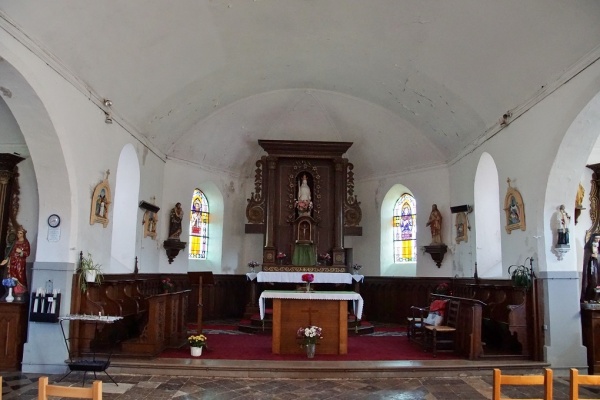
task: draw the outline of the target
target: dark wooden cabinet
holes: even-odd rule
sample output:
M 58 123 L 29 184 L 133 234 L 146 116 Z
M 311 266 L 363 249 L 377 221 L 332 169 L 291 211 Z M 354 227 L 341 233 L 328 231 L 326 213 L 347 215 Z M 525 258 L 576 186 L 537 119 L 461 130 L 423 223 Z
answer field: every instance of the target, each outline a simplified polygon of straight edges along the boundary
M 12 303 L 0 302 L 0 370 L 20 370 L 23 353 L 23 347 L 26 339 L 27 323 L 27 303 Z
M 582 309 L 582 321 L 583 343 L 587 348 L 588 372 L 590 375 L 595 374 L 600 374 L 600 309 L 596 310 Z

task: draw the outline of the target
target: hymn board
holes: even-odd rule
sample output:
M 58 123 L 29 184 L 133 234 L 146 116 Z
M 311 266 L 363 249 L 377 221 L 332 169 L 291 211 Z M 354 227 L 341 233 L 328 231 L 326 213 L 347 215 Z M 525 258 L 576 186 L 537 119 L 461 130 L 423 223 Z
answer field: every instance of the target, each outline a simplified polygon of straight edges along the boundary
M 256 162 L 255 181 L 255 190 L 248 199 L 246 233 L 262 233 L 264 237 L 263 258 L 263 271 L 304 271 L 347 272 L 347 255 L 344 246 L 344 236 L 362 236 L 362 229 L 359 225 L 362 216 L 360 205 L 354 192 L 353 166 L 343 155 L 352 146 L 352 142 L 332 142 L 269 140 L 258 140 L 259 145 L 268 153 Z M 285 258 L 277 259 L 279 253 L 285 254 Z

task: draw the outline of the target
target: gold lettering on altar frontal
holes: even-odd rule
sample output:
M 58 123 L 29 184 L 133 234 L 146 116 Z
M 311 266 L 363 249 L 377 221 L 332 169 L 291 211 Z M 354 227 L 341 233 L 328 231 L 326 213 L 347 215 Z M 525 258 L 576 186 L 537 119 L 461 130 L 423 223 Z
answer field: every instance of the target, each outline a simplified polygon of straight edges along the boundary
M 317 266 L 273 266 L 263 265 L 261 269 L 264 272 L 312 272 L 335 273 L 344 273 L 348 272 L 346 267 Z

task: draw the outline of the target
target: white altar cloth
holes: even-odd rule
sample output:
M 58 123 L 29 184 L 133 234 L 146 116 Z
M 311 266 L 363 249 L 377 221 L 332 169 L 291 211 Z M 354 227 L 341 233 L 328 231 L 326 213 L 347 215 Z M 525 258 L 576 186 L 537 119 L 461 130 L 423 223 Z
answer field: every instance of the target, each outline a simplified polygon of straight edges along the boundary
M 267 298 L 288 299 L 313 300 L 353 300 L 353 305 L 354 313 L 357 319 L 360 320 L 362 316 L 364 301 L 360 294 L 350 291 L 318 291 L 312 292 L 292 291 L 270 290 L 266 290 L 261 293 L 259 300 L 259 307 L 261 320 L 264 319 L 265 309 L 265 303 Z
M 297 283 L 304 283 L 302 280 L 302 275 L 306 274 L 306 272 L 265 272 L 261 271 L 256 274 L 257 282 Z M 314 275 L 314 279 L 312 283 L 323 283 L 346 284 L 350 284 L 354 281 L 360 282 L 364 279 L 364 275 L 354 275 L 347 273 L 317 273 L 309 272 Z M 253 280 L 254 276 L 249 273 L 247 274 L 248 279 Z

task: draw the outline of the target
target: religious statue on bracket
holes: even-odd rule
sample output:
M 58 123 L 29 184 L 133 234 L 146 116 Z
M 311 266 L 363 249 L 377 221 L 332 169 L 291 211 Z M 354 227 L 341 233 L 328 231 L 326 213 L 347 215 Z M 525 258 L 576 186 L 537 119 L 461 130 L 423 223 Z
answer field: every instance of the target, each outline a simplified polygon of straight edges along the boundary
M 424 246 L 424 251 L 430 254 L 439 269 L 440 268 L 444 255 L 447 251 L 447 246 L 443 242 L 441 237 L 442 229 L 442 214 L 438 209 L 437 204 L 433 204 L 431 212 L 426 226 L 430 227 L 432 239 L 430 246 Z

